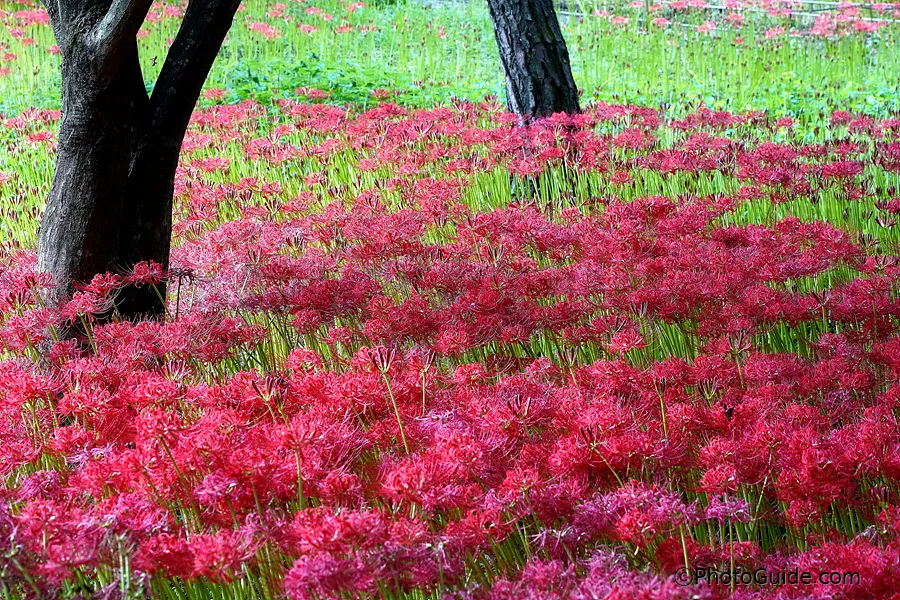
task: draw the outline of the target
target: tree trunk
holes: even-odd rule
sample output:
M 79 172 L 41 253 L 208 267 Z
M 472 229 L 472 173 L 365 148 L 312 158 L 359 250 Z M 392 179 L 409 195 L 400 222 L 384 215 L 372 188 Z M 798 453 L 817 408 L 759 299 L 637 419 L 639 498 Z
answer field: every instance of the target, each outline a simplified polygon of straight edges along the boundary
M 62 67 L 63 99 L 56 168 L 46 209 L 39 229 L 38 270 L 52 274 L 55 287 L 46 294 L 49 301 L 56 306 L 69 298 L 78 286 L 89 283 L 96 273 L 127 273 L 140 261 L 152 261 L 168 268 L 174 177 L 180 146 L 161 147 L 151 123 L 150 103 L 141 73 L 136 44 L 132 44 L 127 57 L 110 66 L 106 58 L 83 46 L 73 48 L 64 58 Z M 117 311 L 128 319 L 164 314 L 165 287 L 162 283 L 154 289 L 149 286 L 124 288 L 117 299 Z
M 534 118 L 546 117 L 559 112 L 572 114 L 580 112 L 577 91 L 571 71 L 567 49 L 553 6 L 553 0 L 487 0 L 506 80 L 508 109 L 526 122 Z
M 62 118 L 59 134 L 57 163 L 44 215 L 39 229 L 38 252 L 38 270 L 52 274 L 55 287 L 47 293 L 47 298 L 54 306 L 68 299 L 79 284 L 89 283 L 94 275 L 108 271 L 125 272 L 135 265 L 124 254 L 119 240 L 123 219 L 126 215 L 126 191 L 134 157 L 135 141 L 146 135 L 149 101 L 139 64 L 136 43 L 132 42 L 125 55 L 112 61 L 95 47 L 75 39 L 69 43 L 62 62 Z M 168 253 L 168 245 L 145 254 L 143 259 L 164 263 Z M 163 203 L 163 197 L 128 199 L 128 203 Z M 158 312 L 158 306 L 147 312 Z
M 70 298 L 79 285 L 88 284 L 95 275 L 106 272 L 127 273 L 142 261 L 154 261 L 167 270 L 171 240 L 174 179 L 182 141 L 201 88 L 232 22 L 240 0 L 191 0 L 151 96 L 147 93 L 139 61 L 136 36 L 152 0 L 102 0 L 86 3 L 76 0 L 45 1 L 62 57 L 62 111 L 56 168 L 38 238 L 38 270 L 51 274 L 55 286 L 44 295 L 47 303 L 58 306 Z M 127 286 L 116 298 L 116 311 L 124 318 L 134 319 L 165 314 L 165 282 L 157 286 Z

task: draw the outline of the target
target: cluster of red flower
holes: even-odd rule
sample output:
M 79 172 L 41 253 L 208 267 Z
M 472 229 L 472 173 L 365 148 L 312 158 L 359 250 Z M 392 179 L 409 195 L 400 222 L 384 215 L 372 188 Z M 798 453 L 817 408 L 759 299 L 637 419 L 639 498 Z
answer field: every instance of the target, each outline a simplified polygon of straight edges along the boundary
M 145 263 L 129 274 L 99 276 L 59 311 L 40 306 L 33 252 L 9 252 L 0 258 L 0 477 L 0 575 L 5 585 L 48 595 L 64 581 L 99 571 L 116 586 L 142 586 L 169 576 L 224 581 L 249 576 L 294 598 L 381 596 L 417 589 L 462 598 L 722 597 L 728 587 L 677 584 L 675 570 L 711 566 L 861 572 L 860 581 L 842 588 L 784 584 L 779 597 L 881 598 L 900 591 L 900 382 L 900 308 L 891 197 L 900 165 L 899 123 L 835 113 L 826 143 L 788 143 L 791 122 L 701 110 L 674 122 L 644 108 L 598 105 L 583 114 L 520 128 L 492 102 L 417 112 L 386 103 L 359 115 L 334 107 L 284 101 L 276 125 L 259 105 L 218 106 L 196 113 L 178 174 L 176 240 L 170 274 Z M 169 277 L 170 316 L 164 323 L 95 323 L 124 284 L 152 285 Z M 90 346 L 55 341 L 52 324 L 62 319 L 87 323 Z M 44 124 L 27 116 L 17 132 L 21 149 Z M 761 598 L 776 591 L 740 588 L 734 597 Z M 517 196 L 510 204 L 489 197 L 509 194 L 511 172 Z

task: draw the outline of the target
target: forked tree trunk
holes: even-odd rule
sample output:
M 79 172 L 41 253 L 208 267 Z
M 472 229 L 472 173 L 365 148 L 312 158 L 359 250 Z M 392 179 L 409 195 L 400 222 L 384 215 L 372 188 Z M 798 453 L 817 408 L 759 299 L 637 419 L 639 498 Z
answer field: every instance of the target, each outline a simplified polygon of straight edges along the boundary
M 55 286 L 47 293 L 51 303 L 57 304 L 72 296 L 73 286 L 89 282 L 96 274 L 108 271 L 123 272 L 132 267 L 130 241 L 121 237 L 123 226 L 135 204 L 160 205 L 165 203 L 164 194 L 142 194 L 138 197 L 126 196 L 132 172 L 140 173 L 142 166 L 134 153 L 137 146 L 153 134 L 146 124 L 149 120 L 149 98 L 144 86 L 135 42 L 131 41 L 126 56 L 114 61 L 85 44 L 73 43 L 62 56 L 62 118 L 59 134 L 57 163 L 46 208 L 39 231 L 38 252 L 38 270 L 52 274 Z M 159 242 L 152 248 L 145 248 L 143 259 L 166 264 L 169 248 L 167 242 Z M 161 308 L 150 302 L 145 312 L 155 313 Z M 161 219 L 153 227 L 162 226 Z
M 232 21 L 240 0 L 192 0 L 151 95 L 147 93 L 139 61 L 136 36 L 152 0 L 102 0 L 96 3 L 79 0 L 49 0 L 45 2 L 62 56 L 62 118 L 59 134 L 57 164 L 38 238 L 38 270 L 51 274 L 54 284 L 45 299 L 56 306 L 68 299 L 79 284 L 88 284 L 95 275 L 103 272 L 126 273 L 141 261 L 153 261 L 167 268 L 169 258 L 174 180 L 181 144 L 193 109 L 205 79 Z M 131 319 L 164 314 L 165 285 L 126 288 L 117 298 L 116 309 L 123 317 Z
M 580 112 L 577 91 L 572 74 L 567 49 L 553 6 L 553 0 L 487 0 L 506 80 L 508 109 L 524 121 L 561 112 L 571 114 Z

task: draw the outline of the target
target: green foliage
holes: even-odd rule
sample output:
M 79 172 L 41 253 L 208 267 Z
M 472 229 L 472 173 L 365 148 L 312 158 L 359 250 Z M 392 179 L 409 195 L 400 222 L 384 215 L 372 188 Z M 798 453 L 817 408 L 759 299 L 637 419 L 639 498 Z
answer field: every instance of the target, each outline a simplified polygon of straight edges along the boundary
M 889 27 L 870 34 L 857 33 L 837 38 L 786 35 L 769 40 L 763 33 L 774 23 L 790 28 L 791 21 L 749 19 L 744 27 L 732 30 L 722 25 L 712 33 L 699 33 L 694 29 L 710 15 L 701 11 L 679 17 L 681 25 L 645 30 L 633 13 L 630 23 L 620 26 L 595 16 L 563 19 L 574 75 L 586 101 L 610 102 L 679 109 L 702 102 L 712 108 L 734 111 L 763 110 L 813 123 L 837 108 L 881 116 L 900 110 L 900 62 L 897 27 Z M 391 0 L 348 12 L 345 4 L 330 0 L 309 4 L 287 3 L 281 15 L 271 16 L 272 4 L 255 0 L 245 3 L 207 81 L 207 88 L 225 89 L 227 103 L 252 97 L 263 102 L 291 95 L 297 87 L 316 88 L 331 92 L 331 102 L 368 104 L 373 89 L 382 88 L 398 92 L 397 102 L 413 105 L 438 105 L 456 97 L 478 100 L 491 93 L 503 98 L 504 87 L 487 7 L 479 3 L 430 6 Z M 0 44 L 6 44 L 17 58 L 8 63 L 9 73 L 0 77 L 0 112 L 10 116 L 31 106 L 59 108 L 59 57 L 46 51 L 54 43 L 49 27 L 40 24 L 20 27 L 35 43 L 27 46 L 8 33 L 14 18 L 6 16 L 7 28 L 0 27 Z M 147 35 L 138 41 L 149 88 L 163 64 L 168 44 L 177 31 L 177 16 L 145 24 Z M 266 24 L 276 32 L 271 39 L 249 27 L 254 23 Z M 321 13 L 306 13 L 312 7 Z

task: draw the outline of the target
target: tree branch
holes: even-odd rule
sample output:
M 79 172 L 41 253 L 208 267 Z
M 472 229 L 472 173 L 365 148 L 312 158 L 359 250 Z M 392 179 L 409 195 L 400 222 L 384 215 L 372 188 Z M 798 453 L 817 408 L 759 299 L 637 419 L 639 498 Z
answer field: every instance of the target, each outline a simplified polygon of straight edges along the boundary
M 154 127 L 165 143 L 180 144 L 203 85 L 230 27 L 241 0 L 190 0 L 180 28 L 169 51 L 151 96 L 151 111 Z
M 126 39 L 135 37 L 144 21 L 151 6 L 153 0 L 112 0 L 111 5 L 100 22 L 94 30 L 93 34 L 95 41 L 102 45 L 112 44 L 114 46 Z

